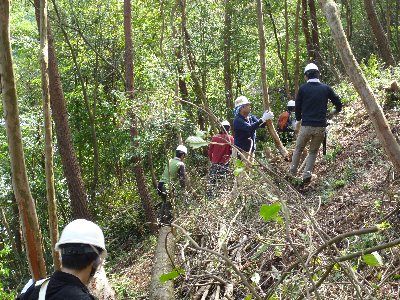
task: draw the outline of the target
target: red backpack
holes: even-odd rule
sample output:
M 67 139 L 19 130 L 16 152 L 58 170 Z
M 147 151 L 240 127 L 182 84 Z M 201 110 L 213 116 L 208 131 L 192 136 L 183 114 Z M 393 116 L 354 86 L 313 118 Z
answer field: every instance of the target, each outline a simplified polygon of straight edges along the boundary
M 289 112 L 285 111 L 279 117 L 277 127 L 279 132 L 280 131 L 285 131 L 287 128 L 289 124 L 289 116 L 290 116 Z

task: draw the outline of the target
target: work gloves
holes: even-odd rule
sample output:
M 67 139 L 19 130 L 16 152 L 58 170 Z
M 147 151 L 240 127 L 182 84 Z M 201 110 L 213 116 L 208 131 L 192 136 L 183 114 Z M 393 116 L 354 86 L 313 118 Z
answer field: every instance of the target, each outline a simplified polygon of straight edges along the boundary
M 273 119 L 274 115 L 272 111 L 265 111 L 262 116 L 261 119 L 264 123 L 265 122 L 268 120 L 269 120 Z

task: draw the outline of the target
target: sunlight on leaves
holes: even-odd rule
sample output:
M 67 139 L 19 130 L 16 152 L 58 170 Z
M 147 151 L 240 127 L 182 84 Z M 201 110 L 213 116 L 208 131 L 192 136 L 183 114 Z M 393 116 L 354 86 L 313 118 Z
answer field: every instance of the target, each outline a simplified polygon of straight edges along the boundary
M 163 283 L 165 283 L 167 281 L 172 280 L 184 274 L 186 272 L 182 269 L 177 268 L 166 274 L 162 274 L 160 277 L 160 281 Z
M 362 257 L 364 262 L 370 266 L 379 266 L 383 265 L 383 261 L 381 256 L 380 256 L 378 252 L 374 251 L 376 252 L 370 253 L 372 254 L 367 254 L 363 256 Z
M 189 136 L 186 140 L 185 142 L 191 147 L 194 149 L 201 148 L 199 147 L 207 146 L 209 143 L 202 138 L 203 137 L 195 136 Z
M 245 165 L 243 161 L 239 159 L 236 159 L 234 164 L 235 166 L 234 172 L 233 172 L 235 176 L 237 176 L 245 170 Z
M 278 216 L 278 214 L 281 208 L 281 204 L 278 202 L 276 202 L 270 205 L 263 204 L 260 208 L 260 216 L 265 219 L 263 220 L 266 221 L 273 220 L 277 220 Z

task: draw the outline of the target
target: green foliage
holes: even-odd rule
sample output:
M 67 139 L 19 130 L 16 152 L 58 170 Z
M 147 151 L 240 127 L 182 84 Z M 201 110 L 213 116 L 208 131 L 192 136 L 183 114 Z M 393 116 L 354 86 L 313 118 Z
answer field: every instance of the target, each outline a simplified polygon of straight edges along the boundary
M 281 208 L 281 204 L 279 202 L 275 202 L 270 205 L 263 204 L 260 208 L 260 215 L 264 220 L 266 222 L 270 220 L 277 220 L 280 218 L 278 214 Z
M 4 248 L 0 250 L 0 299 L 8 300 L 15 299 L 16 297 L 16 292 L 14 291 L 10 291 L 9 287 L 5 286 L 5 284 L 9 283 L 12 278 L 13 275 L 11 271 L 13 271 L 7 266 L 10 262 L 11 247 L 10 247 L 6 244 L 5 246 L 3 243 Z
M 235 159 L 234 164 L 234 170 L 233 174 L 236 176 L 237 176 L 241 173 L 245 171 L 246 167 L 244 162 L 243 161 L 239 159 Z
M 365 263 L 370 266 L 379 266 L 383 265 L 383 261 L 381 256 L 380 256 L 378 252 L 374 252 L 370 254 L 363 255 L 362 258 Z
M 202 139 L 204 138 L 197 136 L 190 136 L 186 139 L 185 143 L 186 143 L 191 147 L 194 149 L 201 148 L 199 147 L 207 146 L 209 143 L 206 141 Z
M 180 276 L 185 274 L 185 272 L 184 270 L 179 268 L 176 268 L 171 271 L 171 272 L 164 274 L 163 273 L 160 277 L 160 281 L 163 283 L 167 282 L 165 281 L 173 280 Z
M 342 151 L 342 145 L 339 143 L 334 143 L 334 147 L 333 148 L 329 148 L 327 149 L 327 153 L 325 157 L 325 161 L 326 160 L 328 164 L 331 164 L 335 162 L 336 158 Z

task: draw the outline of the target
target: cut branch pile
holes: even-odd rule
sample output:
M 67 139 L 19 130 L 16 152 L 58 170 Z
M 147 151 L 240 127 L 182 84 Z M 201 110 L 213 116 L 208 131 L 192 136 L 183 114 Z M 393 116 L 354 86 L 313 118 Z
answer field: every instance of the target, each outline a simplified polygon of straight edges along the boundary
M 306 298 L 327 299 L 335 292 L 336 299 L 350 297 L 357 299 L 380 296 L 387 292 L 395 294 L 394 274 L 398 274 L 400 240 L 390 228 L 385 229 L 370 222 L 379 220 L 368 220 L 362 228 L 356 228 L 338 235 L 336 228 L 323 228 L 317 220 L 323 212 L 323 207 L 318 199 L 306 199 L 291 187 L 267 166 L 263 166 L 259 163 L 250 173 L 239 175 L 232 191 L 212 200 L 195 200 L 180 211 L 173 225 L 177 230 L 176 265 L 186 272 L 175 281 L 175 298 L 206 299 L 241 299 L 251 294 L 253 299 L 301 299 Z M 260 216 L 260 207 L 264 204 L 269 205 L 276 202 L 281 204 L 280 218 L 265 222 Z M 372 267 L 363 262 L 362 257 L 371 253 L 383 259 L 384 263 L 376 267 Z

